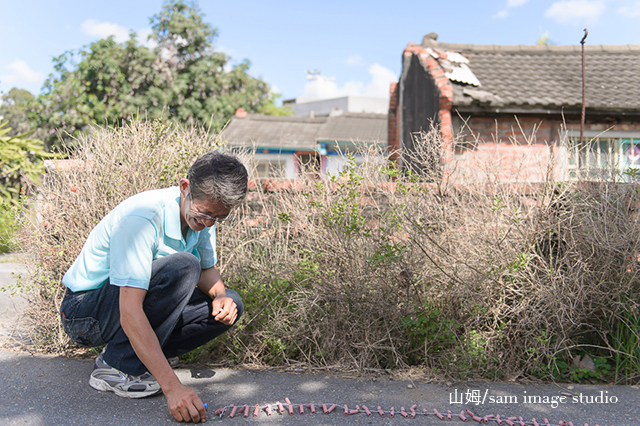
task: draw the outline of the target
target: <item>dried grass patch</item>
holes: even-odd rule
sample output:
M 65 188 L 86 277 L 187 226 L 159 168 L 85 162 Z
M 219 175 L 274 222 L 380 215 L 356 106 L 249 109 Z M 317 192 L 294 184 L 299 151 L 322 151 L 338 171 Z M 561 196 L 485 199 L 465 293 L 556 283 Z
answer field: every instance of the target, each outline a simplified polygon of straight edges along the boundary
M 558 379 L 601 379 L 615 374 L 615 380 L 637 381 L 638 331 L 636 326 L 638 295 L 639 194 L 637 185 L 608 182 L 584 182 L 500 183 L 495 163 L 469 177 L 453 160 L 445 159 L 437 131 L 418 136 L 418 167 L 407 174 L 391 166 L 385 155 L 364 146 L 360 153 L 363 164 L 348 156 L 346 170 L 326 180 L 302 179 L 294 184 L 281 179 L 257 183 L 233 220 L 218 226 L 220 267 L 227 285 L 239 291 L 247 305 L 245 315 L 234 329 L 190 357 L 234 365 L 262 365 L 364 374 L 420 370 L 423 377 L 511 379 L 532 377 Z M 176 184 L 195 158 L 218 145 L 216 139 L 205 133 L 149 123 L 137 123 L 118 130 L 102 130 L 77 144 L 81 148 L 71 156 L 84 166 L 52 173 L 44 182 L 28 241 L 37 258 L 37 332 L 40 348 L 65 351 L 71 346 L 59 327 L 57 309 L 63 291 L 59 279 L 76 256 L 90 230 L 115 204 L 140 191 Z M 569 363 L 576 354 L 589 354 L 600 362 L 592 376 L 578 370 Z M 246 152 L 240 154 L 249 166 L 254 163 Z

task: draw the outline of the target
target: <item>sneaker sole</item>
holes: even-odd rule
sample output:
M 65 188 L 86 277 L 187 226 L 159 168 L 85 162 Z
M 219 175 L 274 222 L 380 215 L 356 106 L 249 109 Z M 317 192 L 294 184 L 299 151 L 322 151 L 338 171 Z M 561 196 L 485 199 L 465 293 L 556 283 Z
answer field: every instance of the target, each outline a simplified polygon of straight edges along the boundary
M 163 391 L 160 389 L 152 391 L 128 392 L 111 386 L 105 381 L 91 376 L 89 381 L 89 385 L 93 388 L 99 391 L 108 391 L 113 392 L 120 397 L 124 397 L 128 398 L 135 399 L 143 398 L 155 395 Z

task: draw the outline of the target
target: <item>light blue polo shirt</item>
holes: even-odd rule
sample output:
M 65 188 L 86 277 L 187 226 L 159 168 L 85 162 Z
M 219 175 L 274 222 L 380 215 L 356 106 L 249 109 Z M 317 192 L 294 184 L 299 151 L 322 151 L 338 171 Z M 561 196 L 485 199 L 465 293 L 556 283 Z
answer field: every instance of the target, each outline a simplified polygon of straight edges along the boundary
M 186 240 L 182 237 L 179 208 L 180 194 L 178 186 L 171 188 L 147 191 L 136 195 L 124 201 L 111 211 L 91 232 L 86 241 L 80 254 L 62 279 L 65 286 L 75 292 L 99 288 L 109 280 L 110 284 L 148 289 L 153 260 L 178 252 L 186 252 L 194 254 L 200 261 L 203 270 L 216 265 L 215 227 L 210 227 L 198 232 L 188 229 Z

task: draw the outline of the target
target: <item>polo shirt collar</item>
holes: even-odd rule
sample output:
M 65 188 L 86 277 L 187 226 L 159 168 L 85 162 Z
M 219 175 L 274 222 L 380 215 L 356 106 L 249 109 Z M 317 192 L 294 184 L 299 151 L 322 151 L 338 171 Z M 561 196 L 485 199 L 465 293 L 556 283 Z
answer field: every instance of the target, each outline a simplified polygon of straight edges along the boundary
M 166 202 L 164 223 L 165 235 L 172 239 L 180 241 L 182 240 L 181 224 L 180 219 L 180 194 L 179 187 L 172 187 L 172 190 Z

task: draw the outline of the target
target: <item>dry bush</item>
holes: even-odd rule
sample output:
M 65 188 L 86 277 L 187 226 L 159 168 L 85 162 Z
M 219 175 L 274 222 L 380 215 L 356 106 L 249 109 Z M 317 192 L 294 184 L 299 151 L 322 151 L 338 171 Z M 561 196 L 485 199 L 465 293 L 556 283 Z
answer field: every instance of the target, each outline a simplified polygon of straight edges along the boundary
M 36 345 L 45 350 L 55 350 L 68 347 L 70 342 L 61 327 L 59 319 L 59 306 L 64 295 L 64 287 L 61 283 L 61 278 L 78 255 L 89 233 L 107 213 L 123 200 L 142 191 L 176 185 L 180 177 L 186 176 L 186 171 L 196 158 L 216 147 L 219 141 L 202 130 L 182 128 L 176 125 L 137 121 L 117 129 L 97 129 L 77 142 L 67 161 L 48 164 L 48 171 L 38 189 L 38 196 L 25 220 L 23 236 L 23 245 L 31 250 L 36 263 L 33 280 L 35 291 L 31 293 L 32 318 Z
M 386 155 L 364 145 L 359 152 L 363 164 L 348 156 L 345 170 L 327 179 L 268 179 L 253 184 L 247 201 L 228 222 L 218 225 L 219 266 L 227 285 L 239 291 L 245 303 L 246 313 L 234 329 L 196 353 L 204 359 L 228 364 L 241 363 L 297 366 L 363 373 L 375 370 L 418 366 L 426 375 L 462 378 L 499 378 L 538 377 L 564 379 L 601 378 L 609 365 L 619 379 L 632 380 L 638 365 L 638 263 L 640 228 L 637 219 L 639 201 L 638 186 L 607 182 L 557 182 L 527 183 L 525 178 L 502 184 L 500 165 L 493 162 L 469 177 L 465 168 L 443 154 L 438 131 L 417 135 L 415 158 L 403 172 L 390 164 Z M 62 294 L 59 279 L 79 251 L 87 234 L 102 216 L 124 198 L 147 189 L 174 185 L 195 158 L 216 145 L 215 139 L 202 133 L 138 122 L 121 130 L 104 130 L 78 144 L 83 149 L 74 155 L 83 167 L 50 175 L 42 187 L 41 219 L 32 235 L 41 276 L 37 281 L 44 304 L 40 333 L 51 346 L 67 344 L 58 328 L 57 305 Z M 572 357 L 589 353 L 597 362 L 595 374 L 571 366 Z M 241 153 L 246 165 L 254 164 L 248 152 Z M 552 176 L 543 164 L 539 175 Z
M 560 379 L 603 378 L 615 353 L 624 353 L 620 339 L 611 339 L 620 327 L 636 342 L 626 348 L 626 359 L 637 362 L 639 333 L 627 325 L 638 294 L 637 258 L 640 227 L 637 221 L 638 187 L 610 182 L 555 182 L 529 183 L 517 174 L 509 185 L 497 178 L 504 175 L 493 163 L 469 180 L 461 164 L 432 161 L 442 157 L 438 131 L 420 134 L 414 144 L 419 148 L 406 174 L 379 160 L 381 153 L 361 152 L 366 161 L 358 167 L 353 160 L 342 174 L 323 181 L 302 180 L 294 183 L 281 180 L 265 182 L 250 194 L 250 201 L 236 223 L 221 233 L 222 263 L 227 280 L 240 289 L 249 306 L 247 317 L 224 346 L 231 351 L 214 355 L 245 362 L 309 366 L 361 372 L 419 365 L 431 373 L 455 377 L 512 378 L 531 376 Z M 574 355 L 590 354 L 596 361 L 596 372 L 584 371 L 570 364 Z M 539 175 L 552 176 L 543 163 Z M 632 367 L 619 374 L 629 378 Z

